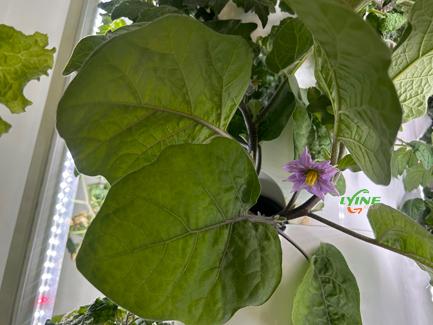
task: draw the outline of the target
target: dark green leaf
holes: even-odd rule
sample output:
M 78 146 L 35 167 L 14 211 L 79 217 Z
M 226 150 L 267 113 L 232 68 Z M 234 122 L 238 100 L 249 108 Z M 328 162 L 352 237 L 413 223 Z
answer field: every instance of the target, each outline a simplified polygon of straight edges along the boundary
M 431 145 L 418 141 L 411 141 L 410 144 L 413 149 L 413 151 L 418 159 L 419 160 L 421 161 L 425 169 L 428 170 L 433 164 L 433 148 Z
M 408 150 L 407 151 L 405 147 L 402 147 L 395 151 L 394 151 L 392 159 L 392 176 L 395 177 L 402 175 L 408 164 L 409 160 L 411 156 L 415 156 L 412 150 Z
M 69 253 L 72 254 L 76 253 L 77 249 L 74 242 L 73 241 L 69 235 L 68 237 L 66 247 Z M 53 319 L 52 319 L 53 321 L 55 320 Z
M 417 219 L 422 213 L 425 209 L 426 208 L 424 202 L 421 198 L 416 198 L 414 199 L 410 199 L 405 201 L 402 206 L 401 211 L 411 218 L 416 221 Z
M 407 170 L 407 174 L 403 180 L 404 186 L 406 191 L 411 191 L 419 187 L 419 185 L 426 186 L 432 182 L 433 182 L 433 165 L 429 170 L 425 170 L 422 163 L 417 163 L 412 166 Z
M 111 19 L 114 20 L 122 17 L 126 17 L 135 22 L 141 12 L 154 7 L 153 3 L 145 2 L 138 0 L 124 0 L 114 7 L 111 15 Z
M 316 114 L 320 116 L 320 121 L 321 121 L 323 125 L 329 125 L 333 126 L 335 122 L 334 116 L 328 112 L 327 108 L 330 107 L 332 108 L 332 104 L 328 97 L 325 95 L 320 95 L 317 99 L 310 101 L 310 98 L 309 100 L 310 104 L 307 107 L 307 111 L 311 114 Z
M 225 130 L 249 83 L 252 55 L 249 45 L 241 37 L 218 34 L 194 19 L 178 15 L 168 15 L 135 30 L 123 34 L 102 45 L 83 66 L 66 91 L 59 105 L 57 120 L 57 127 L 61 136 L 65 139 L 79 171 L 89 175 L 102 175 L 111 183 L 125 175 L 153 161 L 164 147 L 187 142 L 200 143 L 207 142 L 216 135 L 226 135 Z
M 251 73 L 251 76 L 256 78 L 260 83 L 257 90 L 250 97 L 254 99 L 258 99 L 262 102 L 262 106 L 265 107 L 269 102 L 283 81 L 284 77 L 269 71 L 266 67 L 265 61 L 265 57 L 261 56 L 254 60 Z
M 383 204 L 379 204 L 379 207 L 375 209 L 369 209 L 367 215 L 375 236 L 377 242 L 416 261 L 418 265 L 432 276 L 433 274 L 433 236 L 421 226 L 409 217 L 401 212 Z
M 345 156 L 339 161 L 338 162 L 337 168 L 342 171 L 347 170 L 347 169 L 355 173 L 361 171 L 361 169 L 355 162 L 350 154 L 349 154 Z
M 272 102 L 270 110 L 267 112 L 263 119 L 259 124 L 258 129 L 258 133 L 259 141 L 270 141 L 278 138 L 286 126 L 289 120 L 296 108 L 297 104 L 296 99 L 287 82 L 286 82 L 281 92 L 274 102 Z
M 254 167 L 245 151 L 234 141 L 224 138 L 216 138 L 208 145 L 183 144 L 165 148 L 154 162 L 122 178 L 112 186 L 102 208 L 88 229 L 77 258 L 77 268 L 96 288 L 128 310 L 139 316 L 154 319 L 175 319 L 187 324 L 222 324 L 228 321 L 237 309 L 250 305 L 260 305 L 269 299 L 281 280 L 281 245 L 276 230 L 268 223 L 256 222 L 270 219 L 248 215 L 248 210 L 255 204 L 260 192 L 260 186 Z
M 310 118 L 304 106 L 300 104 L 298 104 L 295 111 L 293 115 L 294 124 L 293 125 L 293 130 L 294 152 L 294 160 L 299 159 L 305 147 L 308 146 L 308 136 L 312 127 L 312 123 Z
M 55 48 L 51 49 L 45 49 L 48 45 L 48 39 L 47 35 L 36 32 L 32 35 L 26 35 L 12 27 L 0 24 L 0 103 L 4 104 L 13 114 L 23 113 L 26 107 L 33 103 L 25 98 L 23 92 L 25 86 L 32 80 L 39 80 L 42 75 L 48 76 L 48 70 L 53 67 Z M 0 136 L 9 131 L 11 125 L 0 118 Z
M 292 320 L 294 325 L 319 324 L 326 324 L 333 325 L 342 324 L 353 325 L 362 324 L 360 309 L 360 294 L 356 280 L 349 267 L 344 257 L 336 247 L 327 243 L 321 243 L 321 245 L 311 258 L 309 268 L 297 290 L 294 300 L 292 315 Z
M 286 2 L 282 1 L 279 2 L 279 7 L 282 12 L 286 12 L 292 15 L 296 14 L 294 12 Z
M 275 9 L 276 1 L 272 0 L 232 0 L 238 7 L 243 7 L 244 12 L 248 12 L 252 10 L 255 14 L 256 13 L 260 20 L 263 28 L 266 26 L 268 19 L 269 13 L 276 13 Z
M 314 87 L 309 87 L 307 93 L 307 98 L 309 103 L 311 103 L 318 99 L 322 94 L 322 93 L 318 88 Z M 330 101 L 329 104 L 330 105 L 331 105 Z
M 249 44 L 256 56 L 258 56 L 260 52 L 260 46 L 252 41 L 251 36 L 252 32 L 257 29 L 257 24 L 253 23 L 244 23 L 240 20 L 211 20 L 213 21 L 204 22 L 206 26 L 220 33 L 228 35 L 237 35 L 242 37 L 247 40 Z
M 389 50 L 372 28 L 367 24 L 354 12 L 342 6 L 335 5 L 323 0 L 286 0 L 313 35 L 315 41 L 314 50 L 316 62 L 315 75 L 321 90 L 327 94 L 333 104 L 335 117 L 334 137 L 338 141 L 342 141 L 349 150 L 353 158 L 371 180 L 378 184 L 388 185 L 391 179 L 391 153 L 401 122 L 401 109 L 394 86 L 388 75 L 388 69 L 390 62 L 390 54 Z
M 433 34 L 433 2 L 428 0 L 417 0 L 410 12 L 408 20 L 412 26 L 410 34 L 403 43 L 399 44 L 398 48 L 394 52 L 392 56 L 392 64 L 389 71 L 390 75 L 393 80 L 402 104 L 403 112 L 403 123 L 424 115 L 426 111 L 427 98 L 433 93 L 433 87 L 431 81 L 433 74 L 433 64 L 431 58 L 431 53 L 433 49 L 433 39 L 429 36 Z
M 272 49 L 266 58 L 266 64 L 269 70 L 277 73 L 284 69 L 294 66 L 303 61 L 311 54 L 310 50 L 313 45 L 313 39 L 310 32 L 299 18 L 291 19 L 280 28 L 273 41 Z

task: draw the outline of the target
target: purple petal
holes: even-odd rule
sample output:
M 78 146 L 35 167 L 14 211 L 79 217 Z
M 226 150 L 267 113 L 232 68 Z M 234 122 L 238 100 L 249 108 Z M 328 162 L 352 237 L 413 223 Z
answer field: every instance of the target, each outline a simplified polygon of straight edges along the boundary
M 323 200 L 324 200 L 324 194 L 318 182 L 316 181 L 314 184 L 307 189 L 308 192 L 317 196 Z
M 313 162 L 310 155 L 307 150 L 307 147 L 305 147 L 303 152 L 302 153 L 300 158 L 299 161 L 306 169 L 310 169 L 313 164 Z
M 290 162 L 281 167 L 281 168 L 290 173 L 293 172 L 302 171 L 306 169 L 300 162 L 295 160 L 295 161 Z
M 322 178 L 318 178 L 317 182 L 322 189 L 324 193 L 330 193 L 334 194 L 338 196 L 340 196 L 340 195 L 337 190 L 336 190 L 334 186 L 330 181 L 321 179 Z
M 313 169 L 319 172 L 324 172 L 328 169 L 330 165 L 330 161 L 324 161 L 322 162 L 315 163 L 310 167 Z
M 320 178 L 322 178 L 324 180 L 328 181 L 339 171 L 335 168 L 331 168 L 333 167 L 329 168 L 325 171 L 326 172 L 320 174 Z
M 304 190 L 307 190 L 307 192 L 310 186 L 304 181 L 305 182 L 300 182 L 294 183 L 291 193 L 292 192 Z

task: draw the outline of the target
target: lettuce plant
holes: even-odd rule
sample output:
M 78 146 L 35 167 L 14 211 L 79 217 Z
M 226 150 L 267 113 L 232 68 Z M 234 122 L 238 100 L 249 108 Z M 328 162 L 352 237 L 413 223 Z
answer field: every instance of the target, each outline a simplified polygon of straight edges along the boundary
M 256 25 L 235 20 L 217 20 L 226 0 L 181 1 L 161 0 L 157 5 L 137 0 L 116 0 L 104 5 L 110 11 L 112 21 L 126 17 L 134 23 L 98 35 L 86 37 L 78 43 L 63 74 L 77 73 L 58 104 L 57 127 L 73 156 L 78 170 L 83 174 L 104 176 L 111 186 L 103 204 L 87 231 L 76 260 L 78 269 L 97 288 L 116 304 L 142 318 L 158 321 L 178 320 L 188 325 L 226 323 L 240 307 L 261 305 L 269 299 L 282 280 L 280 236 L 293 244 L 311 264 L 296 292 L 292 318 L 294 324 L 362 324 L 358 283 L 337 247 L 324 243 L 309 255 L 281 230 L 288 221 L 306 215 L 356 238 L 415 260 L 423 270 L 433 275 L 433 236 L 405 213 L 381 204 L 369 210 L 368 217 L 376 238 L 366 237 L 331 222 L 311 211 L 321 200 L 316 194 L 295 208 L 299 192 L 295 192 L 287 207 L 272 217 L 248 212 L 260 195 L 261 142 L 276 139 L 292 117 L 296 160 L 306 149 L 317 166 L 327 166 L 326 174 L 340 194 L 344 193 L 343 170 L 362 171 L 375 183 L 388 186 L 392 177 L 416 169 L 417 178 L 404 183 L 409 189 L 432 182 L 433 151 L 429 143 L 415 141 L 393 154 L 397 133 L 402 123 L 425 114 L 427 99 L 432 93 L 433 67 L 431 63 L 433 2 L 428 0 L 406 1 L 401 4 L 361 0 L 287 0 L 279 5 L 282 10 L 296 13 L 297 17 L 284 19 L 268 36 L 254 43 L 250 36 Z M 299 89 L 294 73 L 308 57 L 314 58 L 317 87 Z M 264 25 L 276 4 L 270 0 L 234 1 L 239 6 L 256 12 Z M 305 170 L 307 184 L 299 187 L 305 189 L 317 180 L 320 172 L 310 173 Z M 375 20 L 361 18 L 381 14 L 390 20 L 372 25 Z

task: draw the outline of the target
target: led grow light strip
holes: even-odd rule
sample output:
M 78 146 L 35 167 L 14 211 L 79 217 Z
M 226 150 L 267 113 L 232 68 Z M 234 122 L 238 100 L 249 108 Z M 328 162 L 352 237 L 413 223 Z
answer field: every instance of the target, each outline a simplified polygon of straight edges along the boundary
M 64 255 L 67 241 L 70 222 L 73 210 L 74 202 L 78 181 L 78 177 L 74 177 L 74 162 L 70 153 L 66 152 L 58 186 L 58 190 L 50 226 L 50 235 L 46 246 L 47 248 L 44 263 L 42 267 L 41 277 L 39 281 L 37 298 L 35 302 L 33 317 L 31 324 L 36 325 L 43 325 L 47 319 L 51 318 L 52 314 Z

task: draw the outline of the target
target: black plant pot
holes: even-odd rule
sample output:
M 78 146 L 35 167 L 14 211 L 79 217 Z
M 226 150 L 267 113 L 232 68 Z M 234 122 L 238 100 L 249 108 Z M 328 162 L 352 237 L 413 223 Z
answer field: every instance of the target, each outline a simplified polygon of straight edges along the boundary
M 285 201 L 283 193 L 277 183 L 264 172 L 260 172 L 259 179 L 262 188 L 261 193 L 256 204 L 249 210 L 256 215 L 259 211 L 263 215 L 267 216 L 271 216 L 276 214 L 282 210 L 285 205 Z

